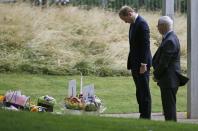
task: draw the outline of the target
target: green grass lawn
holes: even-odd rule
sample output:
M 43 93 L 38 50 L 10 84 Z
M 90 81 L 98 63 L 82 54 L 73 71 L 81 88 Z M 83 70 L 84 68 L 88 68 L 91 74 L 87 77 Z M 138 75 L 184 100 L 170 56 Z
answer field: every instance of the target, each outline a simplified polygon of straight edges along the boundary
M 20 112 L 16 112 L 6 111 L 0 110 L 0 122 L 1 120 L 0 126 L 0 130 L 3 131 L 194 131 L 198 130 L 198 126 L 195 124 L 184 124 L 172 122 L 152 121 L 144 120 L 140 120 L 125 118 L 118 118 L 102 117 L 83 115 L 55 115 L 47 113 L 40 113 Z
M 32 101 L 36 103 L 37 98 L 44 95 L 49 95 L 53 97 L 57 100 L 57 104 L 55 106 L 55 111 L 60 112 L 63 107 L 63 100 L 67 95 L 68 81 L 72 79 L 77 79 L 78 92 L 79 92 L 80 82 L 80 76 L 60 76 L 38 75 L 24 74 L 14 73 L 8 74 L 0 73 L 0 94 L 5 94 L 9 90 L 21 90 L 24 95 L 30 96 Z M 125 113 L 138 112 L 138 106 L 136 100 L 135 93 L 135 89 L 132 77 L 102 77 L 88 76 L 84 76 L 84 85 L 90 84 L 94 84 L 95 88 L 96 95 L 101 99 L 105 105 L 107 109 L 104 113 Z M 159 89 L 156 85 L 151 79 L 150 85 L 151 89 L 152 99 L 152 112 L 161 112 L 162 109 Z M 178 92 L 177 97 L 177 111 L 186 111 L 186 98 L 187 100 L 186 91 L 186 87 L 181 87 Z

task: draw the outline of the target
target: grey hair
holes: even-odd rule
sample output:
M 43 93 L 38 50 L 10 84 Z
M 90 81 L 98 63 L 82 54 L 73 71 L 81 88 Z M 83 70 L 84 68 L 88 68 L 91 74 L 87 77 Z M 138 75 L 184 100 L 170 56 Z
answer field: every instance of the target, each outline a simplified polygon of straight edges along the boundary
M 167 25 L 167 27 L 171 30 L 173 27 L 173 20 L 168 16 L 161 16 L 158 21 L 158 24 L 163 24 Z

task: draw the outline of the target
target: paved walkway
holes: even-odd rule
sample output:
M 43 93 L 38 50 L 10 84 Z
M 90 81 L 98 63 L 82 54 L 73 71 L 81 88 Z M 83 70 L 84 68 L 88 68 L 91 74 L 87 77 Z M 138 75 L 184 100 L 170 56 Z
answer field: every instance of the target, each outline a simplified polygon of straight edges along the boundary
M 177 112 L 177 116 L 178 122 L 185 123 L 189 123 L 198 124 L 198 119 L 187 119 L 187 115 L 186 112 Z M 131 118 L 138 119 L 139 117 L 139 113 L 132 113 L 128 114 L 101 114 L 101 116 L 110 117 L 116 117 L 127 118 Z M 151 118 L 153 120 L 160 121 L 164 121 L 164 117 L 162 113 L 152 113 Z

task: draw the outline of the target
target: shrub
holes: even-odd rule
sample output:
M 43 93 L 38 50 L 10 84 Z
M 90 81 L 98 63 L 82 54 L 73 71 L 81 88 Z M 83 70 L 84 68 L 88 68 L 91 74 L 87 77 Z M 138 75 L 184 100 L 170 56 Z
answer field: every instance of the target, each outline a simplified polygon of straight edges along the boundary
M 99 76 L 105 77 L 106 76 L 113 76 L 114 75 L 112 69 L 106 66 L 102 66 L 100 67 L 96 70 L 96 74 Z
M 79 62 L 75 65 L 73 69 L 77 69 L 75 70 L 80 71 L 78 72 L 83 74 L 81 75 L 88 75 L 93 74 L 93 71 L 89 62 L 85 61 L 80 61 L 82 62 Z

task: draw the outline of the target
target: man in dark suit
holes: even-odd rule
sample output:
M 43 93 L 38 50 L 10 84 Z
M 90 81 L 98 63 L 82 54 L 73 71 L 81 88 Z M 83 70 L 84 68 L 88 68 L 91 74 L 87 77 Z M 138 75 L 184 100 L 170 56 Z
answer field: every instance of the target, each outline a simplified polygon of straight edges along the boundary
M 161 97 L 165 120 L 168 120 L 177 121 L 176 112 L 176 97 L 177 91 L 179 86 L 184 85 L 188 80 L 189 79 L 185 77 L 180 74 L 181 71 L 180 66 L 180 44 L 178 39 L 176 35 L 172 30 L 173 22 L 171 18 L 167 16 L 163 16 L 159 18 L 157 27 L 159 32 L 162 36 L 163 38 L 161 43 L 158 49 L 154 55 L 152 63 L 153 63 L 154 72 L 154 79 L 158 84 L 160 88 L 161 93 Z
M 120 9 L 119 13 L 119 17 L 125 22 L 130 24 L 129 35 L 129 39 L 130 49 L 128 57 L 127 67 L 130 71 L 131 69 L 132 76 L 136 86 L 136 95 L 137 101 L 139 105 L 140 118 L 149 119 L 151 118 L 151 98 L 149 86 L 149 76 L 150 68 L 152 60 L 150 48 L 150 32 L 149 27 L 147 23 L 135 10 L 128 6 L 124 6 Z

